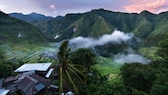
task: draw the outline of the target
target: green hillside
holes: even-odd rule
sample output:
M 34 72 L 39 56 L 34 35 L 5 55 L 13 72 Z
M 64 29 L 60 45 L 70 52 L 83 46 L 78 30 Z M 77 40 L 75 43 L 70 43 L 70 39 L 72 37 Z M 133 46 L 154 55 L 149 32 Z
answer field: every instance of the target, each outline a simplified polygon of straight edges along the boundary
M 32 43 L 43 43 L 47 41 L 45 37 L 43 36 L 39 30 L 30 24 L 24 22 L 20 20 L 10 17 L 6 14 L 5 14 L 2 12 L 0 12 L 0 43 L 4 43 L 9 42 L 14 43 L 16 44 L 17 42 Z
M 75 31 L 73 36 L 82 36 L 86 37 L 90 36 L 94 37 L 98 37 L 104 34 L 104 31 L 106 31 L 106 35 L 108 32 L 108 34 L 112 32 L 111 30 L 115 28 L 101 16 L 94 12 L 90 12 L 88 13 L 87 13 L 81 18 L 77 21 L 75 23 L 76 31 Z M 103 28 L 103 32 L 102 30 Z
M 54 39 L 54 36 L 60 34 L 60 33 L 64 34 L 64 31 L 66 31 L 64 37 L 61 36 L 61 34 L 59 39 L 61 39 L 65 38 L 65 37 L 70 35 L 71 33 L 69 28 L 72 28 L 69 26 L 72 26 L 72 22 L 73 23 L 81 17 L 81 15 L 79 14 L 69 14 L 67 15 L 63 18 L 64 17 L 57 17 L 51 20 L 47 21 L 42 21 L 33 23 L 34 27 L 35 25 L 40 31 L 41 29 L 41 32 L 49 38 Z
M 168 29 L 167 24 L 168 26 L 168 12 L 166 12 L 158 14 L 154 14 L 147 11 L 144 11 L 139 14 L 135 13 L 128 13 L 114 12 L 102 9 L 97 9 L 99 10 L 92 10 L 92 11 L 81 14 L 69 14 L 64 17 L 59 17 L 43 22 L 37 22 L 32 24 L 37 27 L 39 29 L 47 36 L 54 40 L 54 35 L 58 35 L 60 36 L 55 39 L 59 41 L 63 39 L 69 39 L 77 36 L 92 37 L 99 37 L 104 34 L 108 34 L 114 31 L 114 29 L 117 29 L 121 31 L 128 32 L 133 32 L 135 35 L 143 40 L 145 46 L 157 46 L 159 41 L 163 38 Z
M 11 61 L 9 62 L 15 63 L 17 64 L 20 60 L 24 62 L 36 61 L 39 57 L 44 51 L 46 47 L 45 45 L 47 41 L 46 37 L 35 27 L 32 25 L 23 21 L 13 18 L 6 14 L 2 12 L 0 12 L 0 50 L 4 51 L 3 57 L 4 56 L 6 57 L 6 61 Z

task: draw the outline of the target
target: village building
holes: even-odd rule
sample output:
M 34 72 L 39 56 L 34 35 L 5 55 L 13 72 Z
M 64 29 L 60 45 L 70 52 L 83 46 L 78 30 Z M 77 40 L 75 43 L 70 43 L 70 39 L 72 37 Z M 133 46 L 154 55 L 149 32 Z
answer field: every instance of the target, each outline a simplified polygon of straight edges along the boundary
M 28 64 L 24 64 L 14 71 L 15 72 L 21 72 L 34 71 L 47 71 L 48 70 L 52 63 L 26 63 Z
M 11 90 L 1 89 L 0 90 L 0 95 L 10 95 L 9 92 Z
M 52 77 L 54 70 L 53 66 L 52 68 L 51 65 L 53 63 L 30 63 L 28 64 L 24 64 L 14 71 L 15 73 L 19 73 L 15 76 L 10 76 L 5 79 L 1 79 L 0 82 L 0 87 L 4 89 L 8 89 L 9 90 L 1 90 L 0 94 L 1 93 L 5 93 L 5 91 L 8 93 L 13 94 L 11 93 L 16 93 L 16 92 L 22 95 L 42 95 L 48 91 L 50 93 L 54 92 L 55 94 L 53 95 L 57 95 L 56 94 L 58 90 L 58 86 L 52 84 L 54 77 Z M 5 94 L 3 95 L 7 95 L 9 94 Z M 50 89 L 51 91 L 51 92 L 49 91 Z
M 44 95 L 42 93 L 46 91 L 43 89 L 48 89 L 46 88 L 50 86 L 50 80 L 44 78 L 38 75 L 34 74 L 34 75 L 27 76 L 22 79 L 22 80 L 17 83 L 17 89 L 19 89 L 22 94 L 25 95 L 38 95 L 36 94 L 40 95 Z
M 34 71 L 35 73 L 36 74 L 37 74 L 44 77 L 49 78 L 53 72 L 54 70 L 54 68 L 51 68 L 51 64 L 53 63 L 30 63 L 28 64 L 24 64 L 14 71 L 15 72 L 20 73 Z

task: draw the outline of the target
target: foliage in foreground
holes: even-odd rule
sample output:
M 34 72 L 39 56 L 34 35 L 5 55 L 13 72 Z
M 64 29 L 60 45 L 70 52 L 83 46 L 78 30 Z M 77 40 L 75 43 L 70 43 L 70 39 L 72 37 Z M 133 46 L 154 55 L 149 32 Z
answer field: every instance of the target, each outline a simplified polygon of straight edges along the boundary
M 86 78 L 85 80 L 85 77 L 82 72 L 78 70 L 75 66 L 75 63 L 74 65 L 70 59 L 69 61 L 69 56 L 68 58 L 69 54 L 70 48 L 68 48 L 68 41 L 64 41 L 61 45 L 59 50 L 61 50 L 58 53 L 58 59 L 59 65 L 58 69 L 59 77 L 59 93 L 62 94 L 60 93 L 65 93 L 69 91 L 67 90 L 72 90 L 71 87 L 73 87 L 73 91 L 74 90 L 76 94 L 79 94 L 79 92 L 74 80 L 72 79 L 75 77 L 79 79 L 80 81 L 85 82 Z
M 94 62 L 92 58 L 93 58 L 92 54 L 89 54 L 89 51 L 85 50 L 80 50 L 80 52 L 75 53 L 71 53 L 74 57 L 69 57 L 69 54 L 70 50 L 67 46 L 67 42 L 64 43 L 60 48 L 60 52 L 58 53 L 59 63 L 59 72 L 60 92 L 65 92 L 69 90 L 70 90 L 81 95 L 168 95 L 168 73 L 167 75 L 168 69 L 168 57 L 167 59 L 168 51 L 167 49 L 168 45 L 168 40 L 166 39 L 161 42 L 160 43 L 160 47 L 158 51 L 158 56 L 159 54 L 160 58 L 148 64 L 134 63 L 127 63 L 122 66 L 120 70 L 120 75 L 121 81 L 116 81 L 112 83 L 108 83 L 107 74 L 103 74 L 105 73 L 99 71 L 101 70 L 97 69 L 108 65 L 100 65 L 100 63 L 103 64 L 107 64 L 108 62 L 103 61 L 103 63 L 99 62 Z M 13 74 L 12 72 L 13 68 L 16 68 L 16 65 L 9 63 L 5 61 L 6 57 L 5 57 L 3 52 L 1 49 L 0 54 L 0 77 L 5 77 L 9 76 Z M 88 58 L 87 56 L 82 57 L 82 55 L 80 54 L 88 55 L 92 63 L 85 63 Z M 84 74 L 87 80 L 86 84 L 82 84 L 78 79 L 84 80 Z M 82 69 L 81 67 L 77 69 L 76 70 L 76 65 L 82 65 Z M 95 67 L 94 68 L 90 68 L 90 70 L 86 70 L 88 69 L 87 65 Z M 75 62 L 79 62 L 77 61 L 80 60 L 80 63 L 74 64 L 71 63 Z M 88 51 L 85 54 L 84 51 Z M 118 75 L 119 73 L 114 72 Z M 81 56 L 78 56 L 79 53 Z
M 158 55 L 160 55 L 160 59 L 158 59 L 154 61 L 149 64 L 142 64 L 138 63 L 126 64 L 121 68 L 121 73 L 123 80 L 125 86 L 132 89 L 136 89 L 136 90 L 145 92 L 146 94 L 153 95 L 168 95 L 168 73 L 167 75 L 168 69 L 168 62 L 167 58 L 168 52 L 167 47 L 168 49 L 168 38 L 160 42 L 160 49 L 158 51 Z

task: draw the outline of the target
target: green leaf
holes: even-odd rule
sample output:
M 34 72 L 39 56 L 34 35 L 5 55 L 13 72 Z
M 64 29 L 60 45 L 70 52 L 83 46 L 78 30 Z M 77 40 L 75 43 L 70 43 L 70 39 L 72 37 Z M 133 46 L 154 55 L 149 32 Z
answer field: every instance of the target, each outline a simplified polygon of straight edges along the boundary
M 67 73 L 68 78 L 72 84 L 75 92 L 78 94 L 79 94 L 78 90 L 74 82 L 71 77 L 70 73 L 66 70 L 65 69 L 66 75 Z

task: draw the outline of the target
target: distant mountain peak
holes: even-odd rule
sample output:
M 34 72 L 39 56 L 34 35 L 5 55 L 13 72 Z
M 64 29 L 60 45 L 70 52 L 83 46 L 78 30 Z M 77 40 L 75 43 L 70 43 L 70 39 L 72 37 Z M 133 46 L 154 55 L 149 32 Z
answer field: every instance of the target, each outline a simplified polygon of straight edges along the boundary
M 40 13 L 32 12 L 29 14 L 38 14 Z
M 32 13 L 25 15 L 21 13 L 13 13 L 9 14 L 10 16 L 24 21 L 27 22 L 33 22 L 45 20 L 49 20 L 53 18 L 52 17 L 46 16 L 38 13 L 32 12 Z
M 51 16 L 46 16 L 42 14 L 34 12 L 31 13 L 26 15 L 33 16 L 40 16 L 49 17 Z
M 145 10 L 140 13 L 141 14 L 154 14 L 152 12 Z

